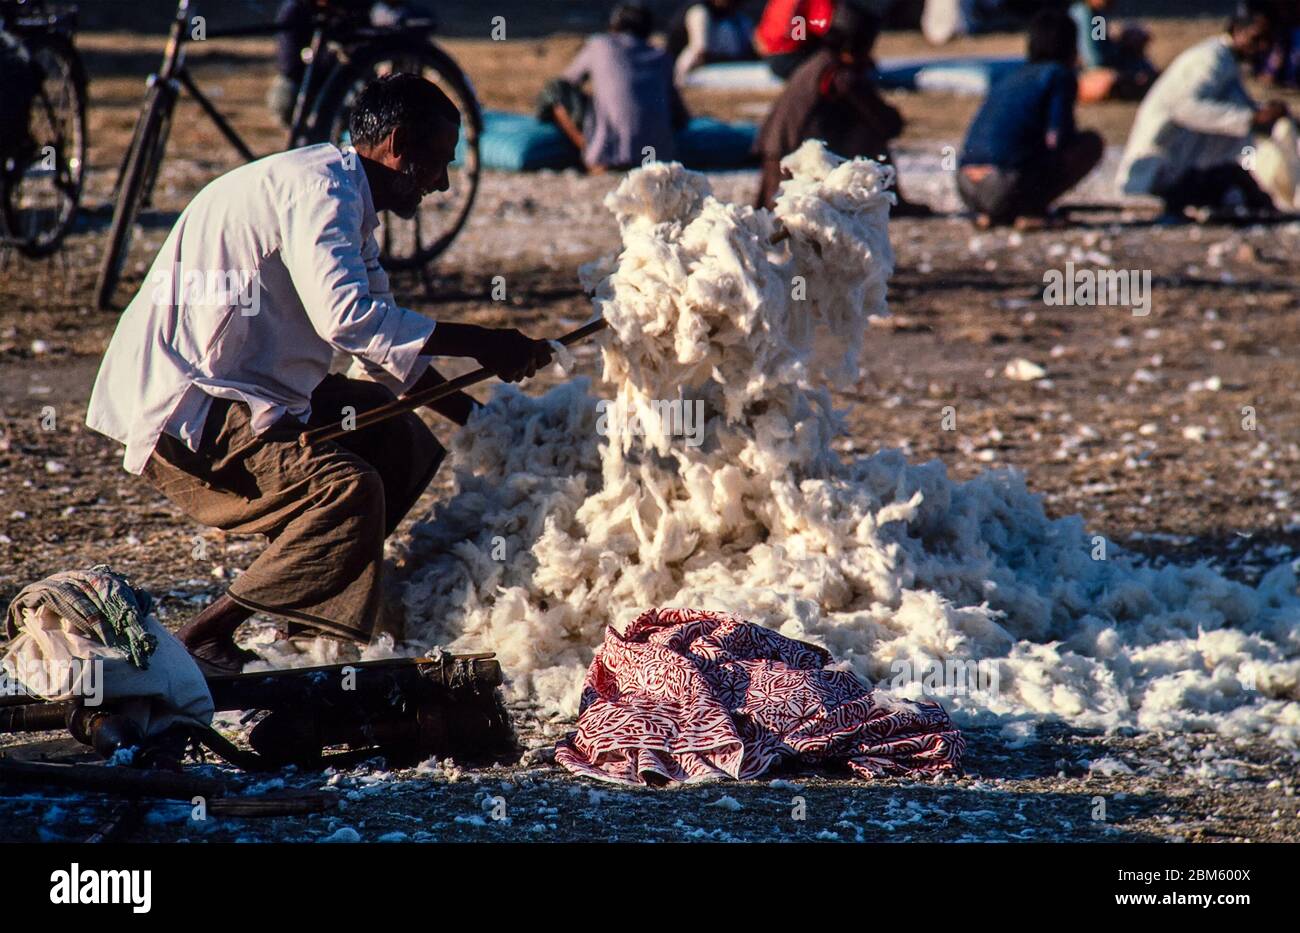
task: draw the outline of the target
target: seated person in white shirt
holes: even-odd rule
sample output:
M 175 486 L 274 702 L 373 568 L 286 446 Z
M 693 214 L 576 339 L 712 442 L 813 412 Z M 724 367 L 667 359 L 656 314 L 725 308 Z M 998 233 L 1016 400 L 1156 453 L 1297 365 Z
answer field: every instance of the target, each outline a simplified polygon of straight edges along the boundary
M 1225 33 L 1205 40 L 1181 53 L 1154 83 L 1138 109 L 1117 174 L 1117 185 L 1124 194 L 1155 196 L 1163 200 L 1166 214 L 1173 218 L 1181 217 L 1187 208 L 1242 209 L 1259 212 L 1271 212 L 1273 204 L 1244 166 L 1255 134 L 1268 134 L 1275 122 L 1289 115 L 1286 105 L 1275 100 L 1259 105 L 1249 94 L 1242 81 L 1242 67 L 1269 44 L 1273 28 L 1268 6 L 1260 0 L 1249 0 L 1230 19 Z
M 505 380 L 518 381 L 550 361 L 549 345 L 516 331 L 434 321 L 396 304 L 379 260 L 377 211 L 412 217 L 426 194 L 446 189 L 459 129 L 458 110 L 436 86 L 415 75 L 392 75 L 372 82 L 356 100 L 350 126 L 354 151 L 323 144 L 272 155 L 230 172 L 207 185 L 185 209 L 159 251 L 146 283 L 125 310 L 103 360 L 90 402 L 86 424 L 125 445 L 124 467 L 143 476 L 195 522 L 236 533 L 263 533 L 271 543 L 223 594 L 177 633 L 207 674 L 236 671 L 257 656 L 237 646 L 233 634 L 255 611 L 267 612 L 321 633 L 365 643 L 380 633 L 382 545 L 431 480 L 445 452 L 415 412 L 303 448 L 297 440 L 305 425 L 342 424 L 393 397 L 444 381 L 429 365 L 432 356 L 470 356 Z M 434 404 L 434 410 L 463 425 L 477 403 L 462 393 Z M 349 374 L 329 374 L 335 350 L 352 356 Z

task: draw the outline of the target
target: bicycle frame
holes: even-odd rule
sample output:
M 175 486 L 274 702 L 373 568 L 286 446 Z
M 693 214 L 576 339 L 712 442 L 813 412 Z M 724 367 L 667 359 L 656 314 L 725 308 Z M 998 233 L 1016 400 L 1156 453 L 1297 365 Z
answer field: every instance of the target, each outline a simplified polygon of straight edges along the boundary
M 29 135 L 26 151 L 15 151 L 0 170 L 0 209 L 4 215 L 0 225 L 5 247 L 16 245 L 20 252 L 32 257 L 46 256 L 57 249 L 75 219 L 79 206 L 84 167 L 85 125 L 85 77 L 74 43 L 79 10 L 75 6 L 35 0 L 20 2 L 5 0 L 0 3 L 0 26 L 28 50 L 34 67 L 38 48 L 54 56 L 56 67 L 68 69 L 58 73 L 61 80 L 72 82 L 76 106 L 71 115 L 71 135 L 65 133 L 58 107 L 47 91 L 44 63 L 37 70 L 38 83 L 29 105 L 28 121 L 39 115 L 51 132 L 37 139 Z M 38 213 L 53 219 L 53 225 L 34 229 L 21 219 L 27 211 L 10 200 L 16 190 L 21 192 L 27 180 L 35 178 L 38 184 L 51 183 L 61 201 L 55 214 L 46 207 L 37 208 Z M 46 160 L 46 152 L 54 153 L 52 168 Z
M 245 161 L 252 161 L 258 157 L 199 87 L 186 67 L 184 61 L 191 11 L 191 0 L 179 0 L 176 14 L 170 27 L 161 69 L 147 79 L 150 86 L 159 79 L 168 82 L 175 94 L 183 88 Z M 306 69 L 299 85 L 287 141 L 291 145 L 305 129 L 313 82 L 320 64 L 322 50 L 329 44 L 332 22 L 326 14 L 317 12 L 314 16 L 312 38 L 304 58 Z M 213 39 L 278 35 L 292 28 L 273 23 L 206 31 L 206 38 Z M 358 39 L 374 38 L 393 34 L 389 30 L 361 28 L 348 29 L 348 37 Z M 430 33 L 435 29 L 434 20 L 411 20 L 403 30 Z

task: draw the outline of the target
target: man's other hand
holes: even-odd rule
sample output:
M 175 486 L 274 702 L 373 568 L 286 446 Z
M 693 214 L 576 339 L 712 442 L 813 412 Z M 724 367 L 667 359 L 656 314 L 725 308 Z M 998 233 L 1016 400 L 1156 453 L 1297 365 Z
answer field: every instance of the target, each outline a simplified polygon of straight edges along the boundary
M 507 382 L 515 382 L 534 375 L 536 371 L 549 364 L 552 358 L 552 350 L 546 341 L 529 338 L 517 329 L 485 329 L 481 346 L 473 355 L 482 366 L 492 371 L 501 379 Z
M 1289 109 L 1284 102 L 1277 100 L 1270 100 L 1256 110 L 1254 120 L 1255 129 L 1266 132 L 1270 130 L 1277 121 L 1289 115 Z
M 450 322 L 439 322 L 422 352 L 427 355 L 471 357 L 500 378 L 511 383 L 530 376 L 550 362 L 553 353 L 547 341 L 531 339 L 515 328 L 493 329 L 475 325 Z

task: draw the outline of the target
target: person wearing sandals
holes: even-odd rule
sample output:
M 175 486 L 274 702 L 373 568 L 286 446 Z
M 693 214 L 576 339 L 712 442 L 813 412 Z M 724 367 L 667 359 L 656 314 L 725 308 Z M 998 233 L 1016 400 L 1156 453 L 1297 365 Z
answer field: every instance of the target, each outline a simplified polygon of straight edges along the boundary
M 1081 182 L 1101 160 L 1105 143 L 1097 132 L 1079 130 L 1075 124 L 1077 32 L 1074 22 L 1063 10 L 1045 10 L 1036 15 L 1029 26 L 1027 63 L 994 84 L 969 128 L 959 160 L 957 187 L 963 203 L 975 214 L 977 226 L 1014 224 L 1023 228 L 1048 223 L 1050 205 Z

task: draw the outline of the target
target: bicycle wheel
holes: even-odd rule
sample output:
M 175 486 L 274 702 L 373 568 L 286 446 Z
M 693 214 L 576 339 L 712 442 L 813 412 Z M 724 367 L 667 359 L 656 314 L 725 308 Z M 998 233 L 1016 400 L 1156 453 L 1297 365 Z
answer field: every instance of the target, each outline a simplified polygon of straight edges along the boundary
M 348 140 L 347 128 L 353 102 L 367 82 L 377 76 L 395 73 L 416 73 L 442 88 L 463 116 L 456 160 L 449 169 L 449 189 L 426 197 L 415 217 L 408 221 L 388 212 L 381 214 L 380 242 L 386 267 L 393 270 L 423 267 L 448 248 L 467 220 L 477 192 L 480 174 L 479 145 L 482 123 L 480 108 L 468 79 L 450 57 L 433 43 L 403 41 L 377 43 L 354 53 L 349 62 L 332 73 L 313 106 L 306 130 L 296 146 L 327 141 L 344 145 Z
M 171 111 L 175 101 L 175 91 L 164 81 L 155 81 L 149 91 L 144 109 L 136 130 L 122 176 L 118 181 L 115 206 L 107 244 L 102 256 L 95 292 L 95 306 L 101 310 L 109 309 L 128 255 L 135 222 L 141 206 L 149 197 L 165 147 Z
M 29 37 L 25 41 L 38 81 L 37 93 L 30 108 L 29 131 L 32 145 L 28 154 L 6 168 L 7 182 L 3 204 L 5 227 L 14 245 L 25 255 L 39 257 L 55 252 L 76 220 L 84 178 L 86 147 L 86 77 L 82 63 L 71 42 L 59 35 Z

